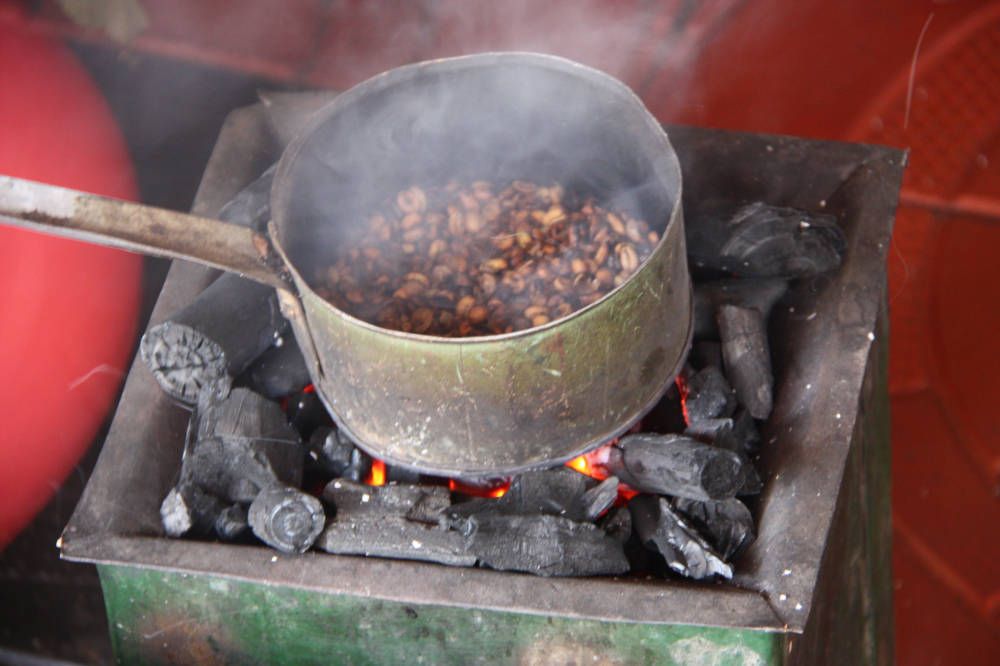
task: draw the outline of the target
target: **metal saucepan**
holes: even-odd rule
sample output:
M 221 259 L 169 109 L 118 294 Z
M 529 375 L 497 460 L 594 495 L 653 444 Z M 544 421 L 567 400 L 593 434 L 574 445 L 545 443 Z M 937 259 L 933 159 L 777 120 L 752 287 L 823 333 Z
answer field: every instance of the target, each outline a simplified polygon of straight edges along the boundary
M 626 86 L 605 74 L 558 57 L 499 52 L 421 63 L 392 70 L 353 87 L 318 112 L 281 158 L 272 193 L 272 220 L 265 235 L 234 225 L 0 176 L 0 220 L 23 227 L 159 256 L 185 259 L 235 272 L 277 288 L 280 303 L 305 354 L 316 389 L 339 426 L 372 455 L 395 464 L 451 476 L 498 475 L 565 461 L 628 429 L 658 399 L 676 375 L 691 339 L 691 297 L 681 210 L 681 177 L 677 158 L 662 128 Z M 383 329 L 345 314 L 317 295 L 311 282 L 339 244 L 350 241 L 352 227 L 385 198 L 409 186 L 441 184 L 452 178 L 467 180 L 558 182 L 641 217 L 662 235 L 652 253 L 627 281 L 596 302 L 544 326 L 502 335 L 465 338 L 442 338 Z

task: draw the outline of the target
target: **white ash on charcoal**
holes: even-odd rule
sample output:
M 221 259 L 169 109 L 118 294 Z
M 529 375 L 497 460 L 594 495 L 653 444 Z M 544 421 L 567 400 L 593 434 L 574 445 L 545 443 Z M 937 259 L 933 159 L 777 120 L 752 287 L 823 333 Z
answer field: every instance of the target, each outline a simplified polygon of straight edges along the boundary
M 735 209 L 729 204 L 719 202 L 692 213 L 692 223 L 685 225 L 688 258 L 695 271 L 711 271 L 743 277 L 764 277 L 799 278 L 812 277 L 839 267 L 847 247 L 846 239 L 834 216 L 756 202 Z
M 317 547 L 329 553 L 423 560 L 458 566 L 473 566 L 477 560 L 468 551 L 468 541 L 465 535 L 448 528 L 445 513 L 450 504 L 450 495 L 446 487 L 426 485 L 391 484 L 382 486 L 368 486 L 341 479 L 334 479 L 324 488 L 323 501 L 335 507 L 335 515 L 327 524 L 317 543 Z
M 763 315 L 755 309 L 723 304 L 717 310 L 716 316 L 722 345 L 722 351 L 726 374 L 735 391 L 739 401 L 755 419 L 764 420 L 769 416 L 773 407 L 773 377 L 766 325 Z
M 670 570 L 680 575 L 695 579 L 703 579 L 718 576 L 728 579 L 732 577 L 732 569 L 686 521 L 671 509 L 669 500 L 651 495 L 637 495 L 628 504 L 631 513 L 633 530 L 640 541 L 647 549 L 659 553 Z
M 766 322 L 774 306 L 788 292 L 788 281 L 780 278 L 766 278 L 744 279 L 736 278 L 697 283 L 694 287 L 694 311 L 693 334 L 697 340 L 709 339 L 716 340 L 720 337 L 716 319 L 716 310 L 723 305 L 735 305 L 756 310 L 761 313 Z
M 502 497 L 494 499 L 475 499 L 455 505 L 450 509 L 451 516 L 455 519 L 487 514 L 518 515 L 546 514 L 565 517 L 575 521 L 593 521 L 612 505 L 617 496 L 617 479 L 600 483 L 591 478 L 565 467 L 557 467 L 552 469 L 525 472 L 514 478 L 508 490 Z
M 737 558 L 752 544 L 756 537 L 753 519 L 749 510 L 738 498 L 719 501 L 701 501 L 678 498 L 673 501 L 674 508 L 689 521 L 690 525 L 708 542 L 724 561 L 729 562 Z
M 633 489 L 642 492 L 701 500 L 729 498 L 735 496 L 745 482 L 744 462 L 736 453 L 675 434 L 660 435 L 640 433 L 626 436 L 608 450 L 608 459 L 604 464 L 607 470 Z
M 721 369 L 713 365 L 709 365 L 689 376 L 686 381 L 685 407 L 689 423 L 696 423 L 707 420 L 725 418 L 733 415 L 737 408 L 737 400 L 735 392 Z
M 264 489 L 255 497 L 248 510 L 248 522 L 255 536 L 268 545 L 282 552 L 289 553 L 303 553 L 311 547 L 322 531 L 325 523 L 325 512 L 319 500 L 312 496 L 290 487 L 276 485 Z
M 520 571 L 543 576 L 572 576 L 615 575 L 627 572 L 630 566 L 621 542 L 593 524 L 576 522 L 563 517 L 551 515 L 512 515 L 488 513 L 470 517 L 473 527 L 469 548 L 481 566 L 499 570 Z

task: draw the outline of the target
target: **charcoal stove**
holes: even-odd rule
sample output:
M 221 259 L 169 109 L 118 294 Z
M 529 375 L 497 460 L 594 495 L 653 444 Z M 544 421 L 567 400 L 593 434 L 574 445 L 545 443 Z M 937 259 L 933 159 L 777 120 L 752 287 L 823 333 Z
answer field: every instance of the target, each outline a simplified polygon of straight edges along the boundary
M 99 565 L 116 655 L 124 663 L 190 663 L 217 660 L 244 663 L 446 663 L 575 661 L 579 663 L 881 663 L 891 661 L 892 632 L 889 557 L 889 467 L 886 374 L 885 260 L 905 154 L 890 148 L 676 127 L 668 130 L 682 163 L 686 212 L 718 194 L 808 209 L 820 206 L 840 217 L 850 245 L 844 266 L 830 277 L 797 284 L 771 323 L 776 388 L 774 412 L 765 429 L 757 542 L 742 557 L 732 586 L 629 578 L 540 579 L 520 574 L 401 561 L 310 553 L 290 557 L 262 547 L 164 539 L 158 507 L 178 474 L 189 414 L 165 396 L 139 361 L 133 366 L 97 467 L 61 541 L 62 557 Z M 198 193 L 194 212 L 210 216 L 273 161 L 292 130 L 322 96 L 270 96 L 267 102 L 233 112 L 225 124 Z M 180 262 L 172 266 L 150 323 L 154 325 L 193 299 L 216 275 L 212 271 Z

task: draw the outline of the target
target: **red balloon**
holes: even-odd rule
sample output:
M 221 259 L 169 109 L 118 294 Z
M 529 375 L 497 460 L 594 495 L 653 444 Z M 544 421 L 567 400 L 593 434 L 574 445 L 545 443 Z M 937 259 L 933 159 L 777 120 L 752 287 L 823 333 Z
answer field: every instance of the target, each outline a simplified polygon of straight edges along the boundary
M 123 380 L 134 341 L 141 286 L 141 256 L 0 226 L 0 498 L 0 550 L 10 541 L 46 503 L 84 453 L 105 418 Z M 137 190 L 127 147 L 103 97 L 70 51 L 57 40 L 25 33 L 10 25 L 0 25 L 0 173 L 121 198 L 136 198 Z

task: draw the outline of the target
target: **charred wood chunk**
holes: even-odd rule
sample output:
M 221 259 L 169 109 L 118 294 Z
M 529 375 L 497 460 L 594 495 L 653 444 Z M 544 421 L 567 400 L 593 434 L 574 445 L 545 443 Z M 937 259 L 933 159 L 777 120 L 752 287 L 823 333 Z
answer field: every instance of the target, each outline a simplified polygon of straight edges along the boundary
M 753 519 L 748 508 L 738 499 L 702 502 L 697 500 L 675 499 L 674 506 L 707 541 L 723 560 L 728 562 L 738 557 L 752 544 L 756 537 Z
M 606 498 L 607 487 L 593 495 L 585 495 L 596 485 L 593 479 L 563 466 L 550 469 L 525 472 L 515 477 L 506 493 L 498 499 L 476 499 L 454 505 L 450 512 L 453 518 L 466 517 L 486 513 L 513 515 L 523 515 L 542 514 L 564 516 L 573 520 L 588 520 L 587 514 L 599 508 Z
M 773 406 L 773 376 L 765 319 L 757 310 L 728 305 L 718 307 L 717 318 L 726 373 L 740 402 L 755 419 L 767 419 Z
M 149 329 L 140 341 L 140 355 L 163 390 L 176 399 L 189 404 L 195 404 L 204 390 L 216 397 L 224 397 L 229 393 L 233 380 L 282 335 L 288 325 L 279 310 L 274 289 L 230 274 L 225 274 L 214 282 L 190 304 L 164 322 Z
M 227 203 L 220 210 L 218 216 L 221 220 L 258 230 L 262 230 L 270 218 L 270 195 L 277 164 L 268 168 L 257 178 L 239 192 Z
M 474 527 L 469 548 L 481 565 L 500 570 L 522 571 L 545 576 L 577 576 L 621 574 L 630 568 L 621 543 L 593 524 L 575 522 L 563 517 L 550 515 L 515 515 L 485 514 L 471 517 Z
M 289 426 L 281 409 L 277 404 L 247 389 L 236 389 L 225 399 L 214 399 L 208 395 L 204 395 L 192 417 L 191 428 L 196 434 L 196 440 L 221 440 L 231 448 L 243 448 L 261 464 L 266 464 L 273 474 L 274 481 L 297 487 L 301 484 L 304 463 L 305 451 L 295 430 Z
M 335 506 L 338 520 L 345 517 L 358 518 L 396 517 L 429 524 L 444 524 L 445 512 L 451 506 L 449 490 L 443 486 L 403 484 L 389 484 L 381 486 L 369 486 L 343 479 L 334 479 L 323 489 L 323 500 Z
M 624 544 L 628 542 L 632 534 L 632 525 L 631 514 L 628 508 L 624 506 L 620 506 L 612 509 L 600 520 L 598 524 L 608 535 Z
M 752 456 L 759 452 L 761 439 L 755 420 L 746 409 L 739 409 L 733 419 L 733 425 L 732 436 L 733 440 L 736 444 L 734 449 L 747 455 Z
M 236 540 L 245 534 L 249 528 L 248 508 L 241 504 L 233 504 L 220 512 L 214 523 L 214 529 L 215 533 L 221 540 L 228 541 Z
M 325 515 L 322 505 L 318 499 L 293 488 L 281 486 L 272 486 L 260 492 L 251 504 L 248 513 L 248 522 L 254 534 L 265 543 L 278 550 L 288 553 L 300 553 L 306 551 L 316 540 L 323 529 L 325 522 Z
M 639 491 L 702 500 L 732 498 L 740 489 L 744 481 L 743 461 L 733 452 L 678 435 L 635 434 L 624 437 L 610 449 L 606 468 L 624 483 Z
M 314 465 L 330 477 L 343 477 L 356 458 L 354 454 L 356 449 L 353 443 L 336 428 L 331 426 L 322 426 L 314 430 L 307 443 L 308 454 Z M 361 476 L 352 480 L 360 480 Z
M 338 513 L 337 517 L 327 525 L 316 544 L 318 548 L 329 553 L 345 555 L 360 555 L 436 562 L 442 564 L 457 566 L 473 566 L 477 558 L 469 552 L 467 538 L 457 532 L 413 521 L 397 516 L 354 515 L 342 516 Z
M 733 418 L 724 419 L 711 419 L 695 423 L 684 431 L 684 435 L 693 439 L 732 451 L 739 456 L 743 467 L 743 482 L 736 494 L 741 496 L 757 494 L 763 489 L 763 483 L 752 462 L 745 444 L 746 433 L 736 434 Z M 752 425 L 752 418 L 748 417 Z
M 247 386 L 256 392 L 273 399 L 285 397 L 302 390 L 312 381 L 304 358 L 293 335 L 285 334 L 275 341 L 274 345 L 253 362 L 243 376 L 243 380 Z
M 696 285 L 694 289 L 694 338 L 701 340 L 705 339 L 716 340 L 720 336 L 715 316 L 719 305 L 735 305 L 756 310 L 762 314 L 766 322 L 775 303 L 784 296 L 788 288 L 788 280 L 777 278 L 759 278 L 757 279 L 728 279 L 709 282 Z
M 216 497 L 204 491 L 194 483 L 182 481 L 170 491 L 161 504 L 160 510 L 161 520 L 165 533 L 171 537 L 179 537 L 188 534 L 204 536 L 210 533 L 219 515 L 225 508 L 225 504 Z
M 612 507 L 618 495 L 619 478 L 610 476 L 588 490 L 583 495 L 577 505 L 580 509 L 572 511 L 568 517 L 578 520 L 592 522 Z
M 661 554 L 668 568 L 681 575 L 695 579 L 703 579 L 717 575 L 728 579 L 732 577 L 732 570 L 690 526 L 671 508 L 668 500 L 650 495 L 638 495 L 629 502 L 633 528 L 638 537 L 646 547 Z
M 755 202 L 731 211 L 719 206 L 698 216 L 697 223 L 686 225 L 688 258 L 696 269 L 708 269 L 746 277 L 770 277 L 799 278 L 816 276 L 839 267 L 846 250 L 846 238 L 834 215 L 813 213 L 801 210 Z
M 686 412 L 690 423 L 694 424 L 706 420 L 730 417 L 734 413 L 737 407 L 736 395 L 720 368 L 713 366 L 708 366 L 691 376 L 687 381 L 687 394 L 685 400 Z

